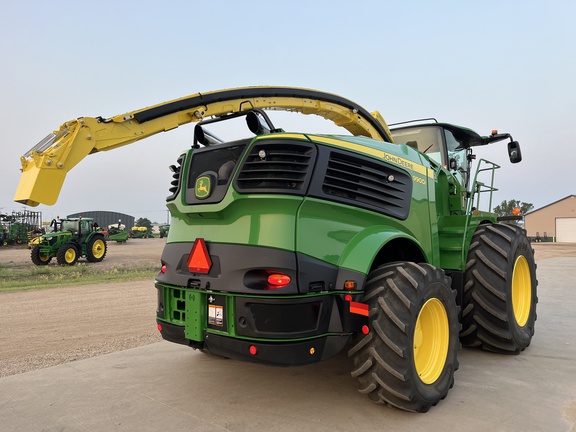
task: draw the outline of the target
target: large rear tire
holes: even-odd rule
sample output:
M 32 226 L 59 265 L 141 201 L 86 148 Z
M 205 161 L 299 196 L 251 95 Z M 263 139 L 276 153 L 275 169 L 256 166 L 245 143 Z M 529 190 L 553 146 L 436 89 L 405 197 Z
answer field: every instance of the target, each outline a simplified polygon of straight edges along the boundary
M 456 294 L 451 288 L 450 279 L 443 271 L 428 264 L 417 264 L 408 262 L 388 265 L 378 268 L 369 274 L 363 301 L 369 305 L 369 333 L 356 335 L 348 354 L 353 360 L 352 376 L 357 377 L 360 383 L 359 391 L 369 396 L 374 402 L 391 405 L 407 411 L 425 412 L 445 398 L 454 381 L 454 372 L 458 368 L 457 353 L 459 346 L 458 335 L 460 327 L 458 316 L 459 311 L 455 300 Z
M 31 255 L 31 259 L 34 264 L 39 265 L 48 265 L 52 258 L 49 254 L 44 254 L 40 252 L 40 245 L 36 245 L 32 248 Z
M 78 254 L 78 249 L 76 245 L 72 243 L 65 243 L 59 248 L 56 256 L 58 264 L 63 265 L 74 265 L 77 261 L 79 257 Z
M 533 251 L 524 230 L 512 224 L 494 224 L 480 226 L 473 237 L 468 256 L 464 286 L 461 341 L 463 345 L 480 347 L 486 350 L 502 353 L 517 354 L 529 346 L 534 332 L 536 317 L 537 291 L 536 266 Z
M 103 237 L 99 236 L 95 236 L 90 239 L 86 246 L 86 254 L 88 262 L 98 262 L 102 261 L 105 257 L 107 252 L 107 242 Z

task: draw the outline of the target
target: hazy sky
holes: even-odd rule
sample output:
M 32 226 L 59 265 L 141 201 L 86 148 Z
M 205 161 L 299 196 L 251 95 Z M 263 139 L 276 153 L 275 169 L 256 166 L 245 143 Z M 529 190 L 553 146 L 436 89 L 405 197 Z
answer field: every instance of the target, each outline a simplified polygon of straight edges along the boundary
M 537 209 L 576 192 L 573 170 L 576 151 L 568 130 L 576 112 L 576 2 L 571 0 L 538 2 L 530 1 L 309 1 L 124 1 L 120 2 L 4 1 L 0 10 L 0 123 L 1 127 L 0 212 L 8 213 L 25 207 L 12 201 L 20 176 L 20 156 L 64 122 L 82 116 L 109 117 L 193 93 L 247 85 L 275 85 L 313 88 L 345 96 L 371 111 L 378 110 L 389 123 L 426 117 L 470 127 L 485 136 L 493 129 L 510 133 L 520 142 L 525 161 L 514 166 L 508 162 L 505 142 L 477 150 L 478 157 L 493 160 L 503 167 L 497 172 L 494 205 L 511 198 L 533 203 Z M 43 211 L 44 220 L 87 210 L 110 210 L 166 222 L 165 202 L 171 177 L 167 167 L 191 144 L 193 127 L 186 126 L 116 150 L 90 155 L 69 173 L 56 205 L 28 209 Z

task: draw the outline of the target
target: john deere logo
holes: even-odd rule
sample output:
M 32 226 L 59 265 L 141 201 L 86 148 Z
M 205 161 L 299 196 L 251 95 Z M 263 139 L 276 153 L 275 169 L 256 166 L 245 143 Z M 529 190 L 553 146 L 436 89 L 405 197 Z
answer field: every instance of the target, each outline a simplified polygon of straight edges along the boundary
M 195 194 L 196 198 L 200 199 L 204 199 L 210 196 L 211 190 L 211 178 L 208 176 L 202 176 L 197 178 L 195 185 Z

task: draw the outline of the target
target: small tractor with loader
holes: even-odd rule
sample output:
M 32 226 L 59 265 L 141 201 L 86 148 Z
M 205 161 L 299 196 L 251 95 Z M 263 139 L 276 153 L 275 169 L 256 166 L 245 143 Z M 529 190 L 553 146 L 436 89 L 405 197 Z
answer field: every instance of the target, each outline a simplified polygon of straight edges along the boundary
M 98 230 L 98 226 L 92 218 L 68 218 L 60 220 L 57 231 L 43 234 L 37 244 L 32 247 L 31 254 L 32 262 L 37 265 L 45 265 L 49 264 L 52 258 L 56 257 L 57 263 L 61 265 L 74 265 L 80 257 L 86 257 L 89 262 L 99 262 L 103 260 L 107 252 L 107 244 L 105 239 L 103 233 Z
M 171 215 L 170 229 L 156 279 L 158 328 L 163 338 L 207 353 L 264 364 L 292 366 L 319 362 L 346 351 L 351 360 L 351 374 L 359 381 L 359 390 L 376 402 L 423 413 L 446 397 L 453 384 L 461 344 L 501 353 L 518 354 L 531 343 L 536 319 L 537 285 L 534 255 L 524 231 L 490 213 L 494 174 L 499 165 L 480 159 L 473 174 L 474 148 L 506 140 L 511 163 L 521 162 L 520 145 L 508 134 L 493 133 L 484 137 L 467 128 L 431 121 L 389 128 L 382 116 L 338 95 L 307 89 L 284 87 L 245 87 L 192 95 L 109 118 L 82 117 L 65 123 L 21 158 L 22 176 L 14 200 L 27 205 L 54 204 L 68 171 L 91 153 L 110 150 L 188 123 L 196 123 L 191 147 L 177 157 L 166 203 Z M 265 110 L 318 115 L 347 130 L 342 134 L 319 134 L 285 130 L 275 126 Z M 247 131 L 237 140 L 222 140 L 209 129 L 235 119 L 246 120 Z

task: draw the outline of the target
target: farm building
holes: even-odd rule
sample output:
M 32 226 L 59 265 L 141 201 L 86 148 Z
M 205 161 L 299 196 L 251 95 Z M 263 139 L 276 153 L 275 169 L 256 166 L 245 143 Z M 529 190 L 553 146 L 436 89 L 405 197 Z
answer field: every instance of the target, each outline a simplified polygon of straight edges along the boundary
M 80 212 L 66 216 L 70 218 L 81 217 L 79 216 L 93 218 L 101 227 L 116 226 L 119 222 L 123 225 L 128 229 L 131 229 L 135 222 L 134 216 L 116 212 L 104 211 L 88 211 L 84 212 Z
M 576 242 L 576 195 L 570 195 L 541 208 L 533 211 L 525 215 L 524 221 L 527 234 L 532 240 L 539 241 Z

